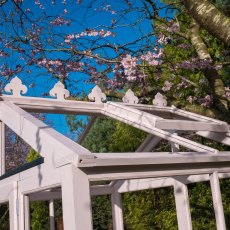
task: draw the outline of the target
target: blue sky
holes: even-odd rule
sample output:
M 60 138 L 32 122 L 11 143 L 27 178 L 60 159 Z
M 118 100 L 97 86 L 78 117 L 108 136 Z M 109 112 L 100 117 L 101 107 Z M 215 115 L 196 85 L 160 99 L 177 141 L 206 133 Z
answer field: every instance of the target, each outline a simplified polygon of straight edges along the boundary
M 31 14 L 29 11 L 28 16 L 33 17 L 38 17 L 43 15 L 54 16 L 66 16 L 69 19 L 75 20 L 71 26 L 62 26 L 57 28 L 55 32 L 64 34 L 79 33 L 88 28 L 98 28 L 98 29 L 110 27 L 112 20 L 118 21 L 121 26 L 114 29 L 116 36 L 114 37 L 108 38 L 108 42 L 114 44 L 124 44 L 134 40 L 143 34 L 147 33 L 152 30 L 150 21 L 143 21 L 140 25 L 131 27 L 130 23 L 142 18 L 143 14 L 137 11 L 130 13 L 127 12 L 122 19 L 119 19 L 119 15 L 111 13 L 113 10 L 118 11 L 121 9 L 127 9 L 127 5 L 124 4 L 125 1 L 94 1 L 94 5 L 89 5 L 90 1 L 82 1 L 81 5 L 76 4 L 76 1 L 67 0 L 67 5 L 66 6 L 62 4 L 63 0 L 56 0 L 56 5 L 52 7 L 51 1 L 41 1 L 42 5 L 44 2 L 44 10 L 41 10 L 38 5 L 34 5 L 34 1 L 24 0 L 21 6 L 24 10 L 30 7 Z M 21 78 L 28 88 L 28 96 L 42 97 L 49 92 L 57 81 L 42 69 L 31 66 L 30 68 L 33 74 L 19 74 L 18 77 Z M 75 87 L 69 87 L 71 93 L 82 92 L 88 94 L 94 85 L 85 83 L 85 80 L 90 79 L 81 73 L 70 73 L 69 78 L 71 82 L 76 81 Z M 52 120 L 54 128 L 63 133 L 68 135 L 69 129 L 66 124 L 64 115 L 51 115 L 47 115 L 47 120 Z M 59 58 L 66 59 L 65 54 L 59 53 L 50 55 L 54 58 Z M 17 55 L 12 55 L 12 61 L 14 58 L 15 64 L 20 63 L 20 61 Z M 140 7 L 141 1 L 130 1 L 135 3 L 135 7 Z M 107 11 L 103 9 L 109 4 L 111 6 L 111 10 Z M 65 7 L 69 12 L 65 15 L 64 15 L 64 11 Z M 114 54 L 109 51 L 108 55 L 113 56 Z M 88 45 L 86 42 L 85 44 L 86 48 Z M 46 34 L 47 38 L 50 35 Z M 32 85 L 35 87 L 28 87 Z M 135 50 L 135 47 L 131 48 Z M 3 29 L 4 31 L 4 24 Z

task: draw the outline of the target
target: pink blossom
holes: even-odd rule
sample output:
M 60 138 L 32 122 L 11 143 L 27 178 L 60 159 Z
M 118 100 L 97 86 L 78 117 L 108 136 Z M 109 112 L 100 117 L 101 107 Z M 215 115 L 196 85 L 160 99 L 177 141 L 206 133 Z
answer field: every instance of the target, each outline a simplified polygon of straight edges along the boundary
M 167 81 L 165 81 L 164 84 L 163 88 L 161 89 L 166 92 L 170 90 L 173 84 L 171 82 Z
M 44 8 L 42 4 L 41 4 L 39 0 L 35 0 L 35 5 L 37 5 L 41 8 L 39 9 L 43 9 L 44 11 Z
M 50 24 L 54 26 L 59 26 L 68 25 L 66 26 L 70 25 L 71 20 L 70 22 L 70 20 L 66 20 L 60 17 L 56 17 L 53 21 L 50 21 Z
M 165 35 L 161 33 L 162 34 L 159 34 L 157 42 L 160 44 L 164 44 L 162 45 L 167 44 L 168 44 L 168 40 L 169 38 L 165 36 Z
M 212 105 L 213 101 L 213 100 L 212 96 L 208 95 L 207 94 L 204 98 L 200 98 L 199 101 L 201 104 L 201 106 L 206 107 L 210 107 Z
M 145 54 L 141 56 L 141 59 L 147 62 L 151 65 L 152 65 L 156 66 L 160 64 L 162 62 L 158 59 L 162 57 L 163 53 L 164 52 L 160 49 L 159 53 L 155 53 L 151 52 L 150 51 Z
M 99 32 L 95 30 L 89 30 L 87 34 L 89 36 L 98 36 Z
M 136 67 L 137 62 L 137 58 L 133 58 L 131 55 L 127 55 L 122 59 L 121 64 L 122 64 L 124 68 L 129 68 Z

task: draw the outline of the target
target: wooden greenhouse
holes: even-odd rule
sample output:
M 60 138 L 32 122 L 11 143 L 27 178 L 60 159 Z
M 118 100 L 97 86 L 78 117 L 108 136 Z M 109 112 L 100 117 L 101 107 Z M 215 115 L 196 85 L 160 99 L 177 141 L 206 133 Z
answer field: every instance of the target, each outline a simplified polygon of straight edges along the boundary
M 210 181 L 217 229 L 222 230 L 226 229 L 224 214 L 219 183 L 219 179 L 230 177 L 230 152 L 223 152 L 185 138 L 183 134 L 189 132 L 230 146 L 230 138 L 229 125 L 221 121 L 181 110 L 175 107 L 168 107 L 166 102 L 162 95 L 158 93 L 153 101 L 153 105 L 146 105 L 138 104 L 138 99 L 130 89 L 123 98 L 123 102 L 104 102 L 106 98 L 97 85 L 88 96 L 93 102 L 64 100 L 70 94 L 59 81 L 49 93 L 56 98 L 40 98 L 21 96 L 21 93 L 26 93 L 27 88 L 22 84 L 21 80 L 16 77 L 4 88 L 13 95 L 2 95 L 0 105 L 0 131 L 1 135 L 0 142 L 0 203 L 9 203 L 10 217 L 10 230 L 26 230 L 30 228 L 29 207 L 31 201 L 40 200 L 50 200 L 50 229 L 54 230 L 54 212 L 53 199 L 62 199 L 64 230 L 92 230 L 91 196 L 97 196 L 107 194 L 111 195 L 113 226 L 113 230 L 124 230 L 121 193 L 165 187 L 173 187 L 175 199 L 178 224 L 179 230 L 192 230 L 192 225 L 187 184 L 203 181 Z M 93 116 L 85 131 L 83 138 L 91 127 L 98 116 L 107 116 L 125 123 L 144 131 L 149 134 L 136 152 L 124 153 L 93 153 L 59 133 L 30 114 L 29 112 L 67 114 L 83 114 Z M 11 129 L 43 157 L 32 165 L 26 164 L 22 169 L 14 173 L 5 171 L 5 125 Z M 172 152 L 154 152 L 154 147 L 163 139 L 171 143 Z M 111 181 L 108 185 L 90 185 L 91 181 Z M 190 150 L 186 152 L 181 152 L 180 147 Z

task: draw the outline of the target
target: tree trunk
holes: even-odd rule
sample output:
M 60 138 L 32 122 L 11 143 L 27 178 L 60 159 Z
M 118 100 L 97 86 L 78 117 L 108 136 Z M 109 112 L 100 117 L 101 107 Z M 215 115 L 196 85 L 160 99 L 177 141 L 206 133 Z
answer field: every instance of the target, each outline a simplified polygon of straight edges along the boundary
M 195 49 L 200 59 L 205 60 L 203 59 L 207 59 L 211 60 L 211 57 L 205 44 L 200 36 L 199 32 L 200 26 L 195 20 L 193 20 L 190 26 L 189 31 L 189 35 L 191 42 Z
M 230 47 L 230 18 L 226 16 L 213 5 L 210 1 L 206 0 L 183 0 L 184 4 L 187 9 L 192 17 L 199 23 L 199 25 L 205 29 L 211 34 L 222 41 L 223 42 L 229 47 Z
M 214 107 L 220 111 L 224 113 L 228 113 L 228 102 L 225 97 L 225 90 L 223 82 L 217 70 L 213 68 L 212 69 L 208 68 L 203 70 L 204 76 L 206 77 L 213 92 L 214 100 Z M 212 61 L 211 57 L 208 51 L 207 47 L 200 36 L 199 31 L 199 24 L 194 20 L 193 20 L 190 26 L 189 35 L 191 42 L 195 49 L 200 59 L 208 59 Z

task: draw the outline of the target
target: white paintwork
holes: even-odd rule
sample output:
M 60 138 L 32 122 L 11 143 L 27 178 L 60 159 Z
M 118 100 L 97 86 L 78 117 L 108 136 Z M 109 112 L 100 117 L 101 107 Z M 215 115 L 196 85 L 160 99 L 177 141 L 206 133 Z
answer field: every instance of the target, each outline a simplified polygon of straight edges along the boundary
M 221 124 L 216 123 L 197 121 L 179 120 L 175 120 L 165 119 L 163 120 L 157 120 L 155 126 L 157 128 L 165 130 L 182 130 L 189 131 L 193 130 L 196 131 L 210 131 L 221 132 L 225 133 L 229 131 L 229 126 L 223 123 Z
M 113 118 L 117 120 L 119 120 L 132 126 L 162 138 L 180 145 L 188 148 L 189 149 L 200 152 L 218 152 L 217 150 L 189 140 L 178 136 L 169 132 L 159 129 L 155 127 L 157 121 L 162 120 L 164 120 L 163 119 L 141 111 L 123 106 L 122 105 L 110 102 L 107 102 L 104 106 L 103 114 Z
M 200 131 L 196 133 L 197 135 L 213 140 L 226 145 L 230 146 L 230 133 L 229 131 L 225 133 L 221 133 L 206 131 Z
M 0 175 L 3 175 L 5 172 L 5 127 L 4 123 L 0 121 Z
M 215 212 L 216 224 L 217 230 L 226 230 L 225 220 L 223 207 L 221 194 L 219 182 L 218 173 L 219 172 L 215 171 L 210 175 L 210 182 L 212 194 L 214 210 Z
M 116 191 L 114 191 L 111 196 L 112 209 L 113 225 L 113 230 L 124 230 L 123 215 L 122 205 L 121 194 Z
M 189 202 L 188 190 L 186 185 L 181 182 L 177 180 L 174 180 L 174 193 L 176 206 L 178 225 L 178 229 L 181 230 L 192 230 L 192 225 L 190 209 Z
M 76 114 L 100 114 L 100 112 L 104 105 L 102 103 L 100 104 L 92 102 L 81 101 L 65 100 L 64 101 L 56 100 L 45 98 L 41 98 L 25 97 L 17 98 L 10 96 L 5 95 L 0 97 L 3 101 L 7 103 L 9 102 L 13 103 L 21 108 L 31 112 L 51 113 Z
M 153 105 L 162 107 L 167 106 L 167 102 L 163 95 L 158 92 L 155 96 L 155 100 L 154 98 L 152 102 L 153 104 Z
M 138 97 L 135 96 L 133 91 L 130 89 L 128 89 L 126 93 L 125 94 L 125 95 L 122 99 L 123 102 L 126 103 L 133 104 L 137 104 L 139 100 Z
M 110 185 L 97 185 L 95 186 L 91 186 L 90 189 L 91 196 L 103 195 L 112 194 L 113 190 L 113 187 Z
M 12 190 L 10 195 L 9 196 L 9 207 L 10 223 L 10 230 L 18 230 L 18 226 L 19 222 L 18 217 L 18 201 L 17 186 L 17 182 L 14 182 L 12 185 Z
M 54 217 L 55 219 L 54 208 L 54 201 L 52 198 L 49 202 L 49 216 L 50 226 L 50 230 L 55 230 L 55 220 Z
M 57 167 L 63 164 L 73 161 L 77 164 L 80 159 L 79 156 L 89 157 L 93 157 L 88 150 L 79 145 L 51 128 L 31 115 L 21 109 L 15 105 L 10 103 L 0 102 L 0 119 L 8 126 L 18 135 L 23 139 L 35 150 L 41 154 L 41 156 L 45 157 L 47 161 L 50 161 L 53 167 Z
M 174 152 L 180 152 L 180 146 L 179 145 L 172 142 L 171 143 L 171 151 Z M 174 133 L 175 135 L 179 135 L 175 132 Z
M 69 98 L 70 94 L 68 90 L 66 89 L 65 88 L 65 87 L 63 83 L 59 81 L 59 83 L 58 81 L 50 91 L 49 94 L 50 92 L 50 96 L 54 97 L 58 100 L 65 100 L 68 96 Z
M 86 175 L 79 169 L 73 166 L 69 165 L 62 168 L 62 201 L 63 211 L 64 229 L 69 230 L 76 230 L 80 229 L 89 230 L 93 230 L 92 222 L 91 203 L 90 196 L 89 181 Z
M 164 165 L 169 164 L 171 165 L 176 164 L 207 163 L 217 162 L 217 164 L 226 162 L 230 162 L 230 152 L 221 152 L 217 154 L 208 152 L 173 152 L 175 153 L 167 152 L 142 152 L 141 154 L 136 152 L 134 153 L 127 153 L 122 153 L 93 153 L 93 155 L 97 157 L 94 159 L 84 159 L 79 165 L 79 167 L 91 167 L 87 164 L 93 164 L 93 166 L 114 166 L 137 165 L 159 165 L 163 164 Z
M 109 102 L 102 104 L 106 97 L 97 85 L 90 94 L 89 99 L 97 103 L 87 102 L 67 101 L 63 99 L 70 94 L 61 83 L 57 83 L 51 91 L 52 96 L 57 96 L 57 100 L 40 98 L 21 97 L 21 93 L 26 93 L 26 88 L 17 77 L 6 86 L 6 91 L 13 92 L 12 96 L 1 96 L 0 109 L 0 148 L 1 166 L 0 173 L 4 173 L 4 123 L 9 127 L 45 158 L 45 163 L 32 168 L 0 181 L 0 203 L 9 202 L 10 206 L 11 223 L 10 228 L 14 230 L 22 230 L 29 229 L 29 200 L 50 200 L 50 230 L 54 229 L 54 214 L 53 199 L 62 197 L 63 205 L 64 228 L 68 230 L 92 230 L 91 196 L 111 194 L 111 198 L 113 213 L 113 228 L 117 230 L 123 230 L 123 219 L 121 193 L 147 189 L 174 186 L 176 204 L 179 229 L 192 229 L 187 188 L 186 184 L 210 180 L 216 217 L 217 230 L 225 230 L 224 216 L 219 183 L 219 178 L 230 178 L 230 152 L 219 152 L 215 149 L 200 144 L 177 135 L 179 130 L 194 131 L 199 135 L 230 145 L 230 131 L 227 123 L 178 109 L 174 107 L 166 107 L 167 103 L 163 96 L 158 93 L 153 102 L 156 106 L 142 105 L 137 105 L 137 99 L 132 92 L 128 91 L 124 99 L 126 104 Z M 22 109 L 32 112 L 66 113 L 75 114 L 91 114 L 93 118 L 79 142 L 81 142 L 93 124 L 98 114 L 106 115 L 145 131 L 150 134 L 135 153 L 92 153 L 84 148 L 55 131 Z M 159 142 L 162 138 L 172 143 L 173 152 L 156 153 L 150 152 Z M 108 185 L 95 185 L 90 187 L 90 181 L 115 180 Z M 179 152 L 179 145 L 181 145 L 196 152 Z
M 199 121 L 210 122 L 221 124 L 226 124 L 227 126 L 227 123 L 219 120 L 208 117 L 198 114 L 194 113 L 179 109 L 174 106 L 173 105 L 170 109 L 170 111 L 173 115 L 174 114 L 187 118 L 191 118 L 190 119 Z
M 30 201 L 29 196 L 24 196 L 24 200 L 25 214 L 25 230 L 30 230 Z
M 88 96 L 89 100 L 94 101 L 97 103 L 101 103 L 106 100 L 106 96 L 99 87 L 99 86 L 96 85 L 92 90 L 90 94 Z
M 137 191 L 149 189 L 154 189 L 158 188 L 169 187 L 174 185 L 174 180 L 173 178 L 161 177 L 163 178 L 158 178 L 142 179 L 124 180 L 117 181 L 115 185 L 117 192 L 122 193 Z
M 21 93 L 24 94 L 27 92 L 27 87 L 24 85 L 23 85 L 21 80 L 16 76 L 16 77 L 11 80 L 10 83 L 7 84 L 4 89 L 7 93 L 12 93 L 12 96 L 17 97 L 21 97 Z
M 43 191 L 35 193 L 30 194 L 29 196 L 31 201 L 49 201 L 53 199 L 60 199 L 62 198 L 61 194 L 61 190 L 57 191 L 53 191 L 47 190 L 49 191 Z

